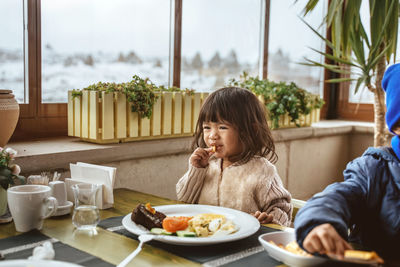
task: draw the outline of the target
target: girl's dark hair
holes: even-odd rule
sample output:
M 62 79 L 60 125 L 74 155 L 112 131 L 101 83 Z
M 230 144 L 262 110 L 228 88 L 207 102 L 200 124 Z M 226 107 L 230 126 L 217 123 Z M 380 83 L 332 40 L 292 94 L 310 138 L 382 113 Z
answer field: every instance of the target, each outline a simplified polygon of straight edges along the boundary
M 244 163 L 249 161 L 252 157 L 256 155 L 268 158 L 271 162 L 275 163 L 278 157 L 275 152 L 275 148 L 271 133 L 267 123 L 265 107 L 251 91 L 236 87 L 229 87 L 219 89 L 209 95 L 204 102 L 199 114 L 193 143 L 193 147 L 206 147 L 203 136 L 203 122 L 227 122 L 233 125 L 238 130 L 240 142 L 243 147 L 242 153 L 234 158 L 230 159 L 235 162 L 240 160 Z

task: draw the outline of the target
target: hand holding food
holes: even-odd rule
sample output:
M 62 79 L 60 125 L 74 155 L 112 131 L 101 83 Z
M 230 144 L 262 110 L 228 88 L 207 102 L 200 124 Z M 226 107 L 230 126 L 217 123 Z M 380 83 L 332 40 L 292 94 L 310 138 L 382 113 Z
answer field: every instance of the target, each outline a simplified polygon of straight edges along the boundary
M 212 147 L 208 148 L 197 148 L 192 154 L 190 158 L 190 164 L 197 168 L 204 168 L 208 166 L 208 161 L 210 157 L 214 152 Z
M 258 219 L 261 224 L 264 224 L 271 223 L 273 219 L 273 215 L 269 214 L 265 212 L 256 211 L 254 214 L 252 214 L 254 217 Z
M 371 263 L 376 263 L 383 264 L 384 260 L 378 256 L 377 252 L 371 251 L 349 250 L 345 250 L 344 253 L 344 258 L 346 261 L 358 263 L 367 261 Z M 287 244 L 285 246 L 281 244 L 276 244 L 272 239 L 269 243 L 294 254 L 301 256 L 307 257 L 311 257 L 313 256 L 300 248 L 296 241 L 292 241 Z
M 306 237 L 303 242 L 303 246 L 308 252 L 313 253 L 317 253 L 324 254 L 333 255 L 339 258 L 339 259 L 343 259 L 344 254 L 345 250 L 351 250 L 352 248 L 337 232 L 334 227 L 330 224 L 323 224 L 314 228 Z

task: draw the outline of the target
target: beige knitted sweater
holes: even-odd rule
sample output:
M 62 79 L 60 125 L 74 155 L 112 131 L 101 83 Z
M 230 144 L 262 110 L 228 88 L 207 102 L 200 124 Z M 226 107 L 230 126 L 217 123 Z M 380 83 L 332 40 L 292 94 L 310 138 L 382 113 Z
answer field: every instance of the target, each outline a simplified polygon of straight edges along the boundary
M 196 168 L 189 163 L 189 169 L 183 177 L 178 182 L 176 186 L 177 194 L 178 199 L 185 202 L 221 206 L 240 210 L 249 213 L 253 213 L 257 211 L 262 211 L 273 215 L 273 222 L 282 225 L 289 226 L 291 221 L 292 212 L 291 195 L 284 187 L 274 165 L 265 158 L 256 156 L 247 163 L 241 165 L 237 163 L 233 164 L 221 171 L 221 159 L 211 157 L 209 161 L 209 166 L 205 168 Z

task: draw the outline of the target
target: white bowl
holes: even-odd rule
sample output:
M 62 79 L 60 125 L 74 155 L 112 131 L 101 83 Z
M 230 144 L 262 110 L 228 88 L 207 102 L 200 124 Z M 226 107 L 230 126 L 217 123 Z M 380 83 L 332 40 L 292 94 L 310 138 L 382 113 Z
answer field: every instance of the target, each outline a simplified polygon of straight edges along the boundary
M 295 240 L 295 233 L 289 232 L 274 232 L 272 233 L 267 233 L 259 236 L 259 241 L 267 252 L 268 252 L 271 257 L 286 264 L 290 266 L 316 266 L 324 264 L 327 260 L 327 259 L 315 256 L 309 257 L 297 255 L 268 242 L 272 241 L 276 244 L 281 244 L 285 246 L 292 241 Z

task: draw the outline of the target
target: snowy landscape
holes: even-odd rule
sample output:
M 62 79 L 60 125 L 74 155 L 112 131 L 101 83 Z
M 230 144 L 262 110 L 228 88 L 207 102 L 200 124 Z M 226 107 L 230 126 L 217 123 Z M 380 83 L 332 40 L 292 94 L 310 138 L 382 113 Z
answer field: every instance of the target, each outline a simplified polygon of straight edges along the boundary
M 73 89 L 81 89 L 99 81 L 108 82 L 125 82 L 130 80 L 133 75 L 138 75 L 142 77 L 149 77 L 152 82 L 158 85 L 168 85 L 169 58 L 141 58 L 133 52 L 112 54 L 107 53 L 85 54 L 65 54 L 57 53 L 51 49 L 45 49 L 43 54 L 42 67 L 42 101 L 50 103 L 67 102 L 67 91 Z M 239 78 L 240 74 L 245 71 L 255 76 L 259 74 L 259 67 L 257 63 L 238 62 L 235 52 L 231 51 L 227 58 L 223 58 L 217 53 L 207 61 L 202 59 L 200 54 L 196 54 L 192 59 L 182 58 L 181 87 L 194 89 L 198 91 L 210 91 L 222 87 L 232 78 Z M 281 51 L 270 56 L 269 79 L 277 81 L 295 81 L 309 91 L 318 94 L 320 89 L 319 72 L 310 72 L 309 68 L 299 65 L 290 63 L 290 59 Z M 7 89 L 12 89 L 19 103 L 24 101 L 24 75 L 23 54 L 16 51 L 0 49 L 0 87 Z
M 171 83 L 170 56 L 170 1 L 163 0 L 139 1 L 113 0 L 115 1 L 100 0 L 92 1 L 70 0 L 66 1 L 42 1 L 41 60 L 42 103 L 61 103 L 67 101 L 67 91 L 73 89 L 81 89 L 98 82 L 129 82 L 132 76 L 148 77 L 155 85 L 167 85 Z M 223 86 L 232 78 L 237 78 L 245 71 L 254 76 L 261 74 L 260 61 L 261 28 L 260 20 L 262 0 L 201 0 L 185 0 L 183 7 L 182 51 L 180 87 L 204 91 L 211 91 Z M 300 0 L 295 6 L 292 1 L 271 1 L 271 25 L 270 30 L 268 64 L 268 79 L 276 81 L 296 82 L 300 86 L 313 93 L 322 95 L 322 70 L 298 64 L 307 57 L 317 61 L 322 59 L 308 47 L 320 49 L 323 43 L 298 18 L 306 0 Z M 0 38 L 0 88 L 13 90 L 19 103 L 27 103 L 29 97 L 26 82 L 23 48 L 24 43 L 22 1 L 5 0 L 0 3 L 0 32 L 8 38 Z M 321 19 L 322 7 L 320 13 L 307 18 L 311 25 L 318 26 Z M 221 15 L 228 5 L 230 9 Z M 206 21 L 201 14 L 207 14 Z M 278 16 L 284 12 L 285 16 Z

